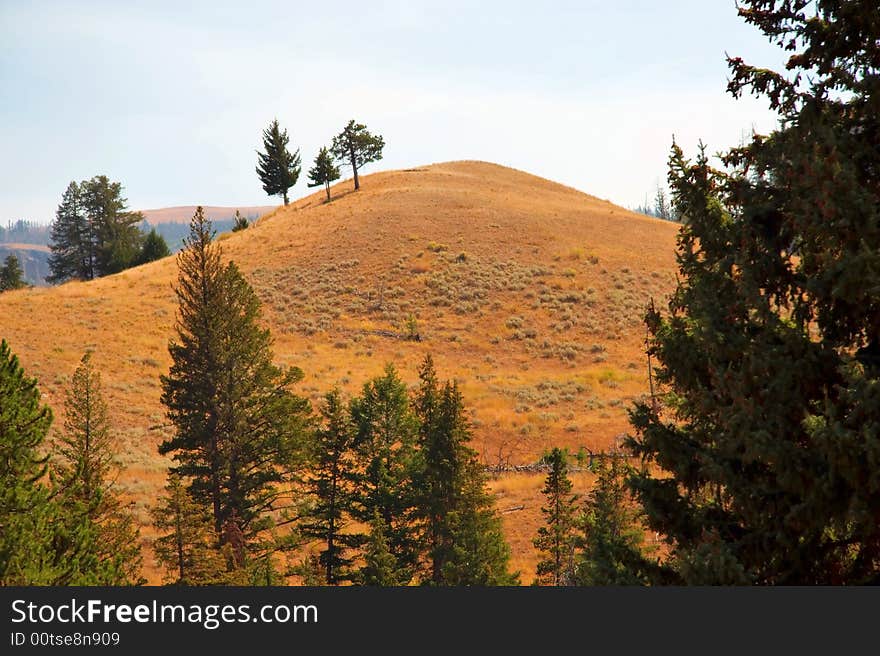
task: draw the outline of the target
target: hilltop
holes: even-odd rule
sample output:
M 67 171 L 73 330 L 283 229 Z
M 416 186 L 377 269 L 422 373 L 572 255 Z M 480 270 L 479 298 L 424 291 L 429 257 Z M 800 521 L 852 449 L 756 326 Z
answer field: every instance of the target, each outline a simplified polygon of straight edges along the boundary
M 582 192 L 518 171 L 482 162 L 453 162 L 363 176 L 361 191 L 352 193 L 350 180 L 332 187 L 333 201 L 325 204 L 323 191 L 268 212 L 247 230 L 220 236 L 225 258 L 236 260 L 264 303 L 264 320 L 273 332 L 277 362 L 302 367 L 306 377 L 297 390 L 316 401 L 334 385 L 351 395 L 392 361 L 407 381 L 415 384 L 418 362 L 430 351 L 441 376 L 458 379 L 474 425 L 475 445 L 487 466 L 533 463 L 552 445 L 600 451 L 628 429 L 626 410 L 632 399 L 648 393 L 642 313 L 651 296 L 661 304 L 674 285 L 676 225 L 630 212 Z M 176 261 L 171 257 L 92 282 L 4 293 L 0 298 L 0 332 L 39 384 L 61 427 L 64 391 L 82 353 L 92 348 L 123 445 L 121 485 L 135 502 L 139 520 L 148 522 L 147 510 L 162 485 L 167 461 L 155 452 L 168 429 L 160 401 L 159 377 L 170 366 L 167 345 L 174 326 Z M 530 541 L 539 520 L 541 476 L 502 475 L 494 483 L 514 551 L 515 565 L 527 572 L 535 564 Z M 579 492 L 589 487 L 589 474 L 577 474 Z M 414 327 L 420 341 L 407 340 Z

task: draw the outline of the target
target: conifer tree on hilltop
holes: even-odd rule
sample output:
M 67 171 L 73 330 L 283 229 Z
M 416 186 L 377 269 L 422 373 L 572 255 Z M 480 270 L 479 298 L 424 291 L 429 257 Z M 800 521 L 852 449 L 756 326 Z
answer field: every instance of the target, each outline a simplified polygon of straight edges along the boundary
M 307 187 L 315 187 L 323 185 L 325 187 L 328 203 L 331 199 L 330 190 L 330 184 L 341 177 L 339 169 L 335 164 L 332 156 L 326 147 L 322 147 L 316 157 L 313 167 L 309 170 L 308 175 L 310 182 Z
M 568 476 L 568 469 L 566 453 L 557 447 L 552 450 L 545 460 L 550 467 L 543 490 L 547 505 L 540 508 L 546 524 L 538 528 L 538 534 L 533 543 L 546 557 L 537 564 L 538 582 L 556 586 L 569 585 L 573 584 L 575 566 L 577 495 L 572 493 L 573 485 Z
M 170 255 L 171 252 L 163 236 L 158 233 L 153 227 L 145 238 L 140 254 L 137 259 L 137 264 L 144 264 L 161 259 Z
M 285 206 L 289 203 L 288 190 L 296 184 L 300 174 L 300 154 L 298 148 L 292 155 L 288 149 L 289 136 L 286 129 L 281 129 L 275 118 L 263 132 L 263 145 L 265 152 L 258 152 L 258 163 L 256 170 L 265 191 L 268 195 L 281 195 Z
M 729 59 L 732 75 L 727 89 L 737 97 L 747 90 L 766 97 L 782 119 L 779 128 L 723 155 L 726 171 L 713 170 L 703 149 L 692 162 L 673 144 L 669 174 L 674 204 L 684 223 L 677 248 L 681 280 L 665 315 L 649 312 L 650 348 L 660 364 L 656 377 L 668 394 L 662 409 L 639 403 L 631 419 L 638 433 L 629 445 L 649 466 L 633 478 L 633 487 L 645 509 L 648 525 L 667 539 L 671 554 L 661 575 L 676 582 L 702 584 L 859 584 L 880 582 L 880 479 L 877 475 L 880 359 L 880 285 L 876 284 L 880 249 L 880 61 L 877 48 L 880 32 L 875 1 L 806 3 L 798 0 L 742 0 L 739 14 L 790 53 L 786 75 L 750 66 L 738 58 Z
M 273 364 L 270 331 L 259 327 L 260 302 L 234 263 L 222 264 L 220 248 L 214 241 L 211 225 L 200 206 L 194 215 L 185 247 L 178 256 L 179 274 L 175 291 L 179 302 L 175 338 L 168 344 L 173 363 L 167 375 L 161 376 L 162 398 L 175 434 L 159 446 L 160 453 L 172 455 L 177 464 L 171 471 L 187 478 L 193 499 L 209 508 L 218 542 L 225 545 L 233 534 L 241 533 L 249 552 L 257 547 L 259 533 L 272 524 L 271 513 L 289 504 L 293 479 L 303 454 L 302 440 L 309 421 L 309 403 L 291 392 L 289 387 L 303 377 L 299 368 L 283 369 Z
M 333 138 L 330 152 L 338 161 L 352 168 L 353 173 L 355 190 L 360 189 L 358 171 L 367 164 L 382 159 L 382 153 L 385 143 L 382 135 L 373 135 L 367 130 L 365 125 L 356 123 L 352 118 L 340 134 Z

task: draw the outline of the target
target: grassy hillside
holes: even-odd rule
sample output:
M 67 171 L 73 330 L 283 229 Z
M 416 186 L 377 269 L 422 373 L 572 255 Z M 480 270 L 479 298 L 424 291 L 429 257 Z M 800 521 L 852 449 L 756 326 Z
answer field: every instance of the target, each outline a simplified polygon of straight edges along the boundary
M 627 429 L 626 406 L 647 391 L 642 312 L 651 295 L 660 303 L 674 283 L 674 225 L 632 213 L 600 199 L 518 171 L 480 162 L 455 162 L 365 176 L 357 194 L 346 181 L 333 188 L 333 202 L 323 203 L 323 191 L 267 214 L 245 231 L 221 236 L 225 256 L 238 262 L 264 302 L 264 319 L 274 334 L 276 360 L 305 370 L 300 392 L 316 400 L 333 385 L 353 394 L 391 360 L 408 382 L 415 383 L 417 365 L 427 351 L 433 354 L 440 376 L 458 378 L 475 427 L 475 444 L 487 465 L 531 463 L 552 445 L 601 450 Z M 168 432 L 160 399 L 159 375 L 170 366 L 166 346 L 174 325 L 176 264 L 173 257 L 99 280 L 0 295 L 0 336 L 7 338 L 29 374 L 37 376 L 60 425 L 64 389 L 84 350 L 93 349 L 123 446 L 121 485 L 134 500 L 139 518 L 146 524 L 148 508 L 163 482 L 166 462 L 154 448 Z M 539 522 L 541 475 L 503 474 L 493 482 L 514 552 L 514 563 L 530 582 L 535 560 L 530 541 Z M 589 474 L 577 474 L 580 492 L 590 487 Z M 414 326 L 421 341 L 404 339 Z M 157 580 L 148 555 L 148 575 Z

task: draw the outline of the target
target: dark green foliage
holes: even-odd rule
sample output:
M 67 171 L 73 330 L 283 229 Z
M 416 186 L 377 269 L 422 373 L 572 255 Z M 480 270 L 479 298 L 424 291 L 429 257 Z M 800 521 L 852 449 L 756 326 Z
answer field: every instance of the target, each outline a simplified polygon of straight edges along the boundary
M 537 564 L 538 582 L 556 586 L 573 584 L 575 547 L 577 542 L 576 527 L 577 495 L 572 494 L 573 487 L 568 475 L 567 457 L 565 452 L 555 447 L 545 459 L 550 468 L 543 490 L 547 505 L 540 508 L 546 524 L 538 528 L 538 534 L 532 544 L 546 557 Z
M 363 524 L 371 523 L 377 514 L 384 524 L 383 531 L 389 552 L 395 558 L 396 578 L 402 582 L 408 582 L 415 573 L 418 557 L 418 542 L 417 529 L 413 523 L 415 494 L 411 477 L 418 424 L 409 407 L 406 388 L 393 366 L 388 364 L 384 375 L 365 384 L 361 396 L 351 401 L 351 415 L 356 431 L 355 446 L 359 472 L 356 497 L 352 509 L 353 516 Z
M 153 524 L 160 536 L 152 543 L 158 561 L 166 570 L 171 582 L 181 585 L 204 585 L 221 582 L 226 572 L 225 562 L 217 548 L 216 536 L 210 511 L 204 504 L 197 503 L 188 493 L 185 481 L 178 475 L 170 474 L 165 487 L 165 494 L 151 512 Z
M 0 267 L 0 292 L 11 290 L 20 289 L 27 286 L 23 279 L 23 273 L 17 255 L 11 254 L 6 258 L 2 267 Z
M 359 571 L 356 580 L 360 585 L 386 587 L 398 587 L 406 584 L 409 578 L 401 575 L 401 571 L 398 565 L 398 560 L 391 552 L 385 535 L 386 527 L 385 523 L 377 512 L 371 524 L 364 557 L 364 564 Z
M 305 537 L 322 541 L 323 547 L 318 556 L 318 563 L 322 570 L 324 583 L 334 585 L 345 579 L 352 560 L 348 555 L 350 549 L 357 546 L 360 541 L 357 536 L 343 533 L 352 504 L 353 484 L 355 479 L 353 446 L 354 442 L 354 430 L 347 409 L 343 404 L 337 391 L 327 393 L 322 411 L 323 423 L 316 431 L 311 446 L 312 450 L 311 465 L 305 481 L 306 487 L 313 499 L 307 518 L 300 526 L 300 531 Z
M 0 342 L 0 585 L 97 585 L 120 582 L 120 572 L 113 570 L 113 563 L 101 563 L 98 559 L 98 530 L 85 513 L 72 513 L 56 501 L 51 490 L 41 482 L 48 470 L 48 457 L 40 453 L 52 419 L 51 409 L 41 403 L 36 381 L 25 376 L 17 358 L 4 340 Z
M 493 499 L 485 488 L 485 479 L 475 451 L 470 448 L 471 434 L 464 412 L 463 400 L 456 384 L 448 382 L 440 387 L 431 357 L 427 356 L 419 371 L 421 383 L 413 402 L 414 411 L 419 420 L 418 449 L 414 477 L 418 503 L 416 518 L 424 526 L 424 530 L 430 582 L 435 585 L 507 585 L 517 582 L 517 575 L 509 573 L 509 548 L 504 540 L 500 520 L 493 508 Z
M 310 182 L 307 187 L 315 187 L 324 185 L 327 196 L 328 203 L 331 199 L 330 192 L 330 184 L 341 176 L 339 169 L 335 164 L 332 156 L 326 147 L 322 147 L 316 157 L 313 167 L 309 170 L 308 175 Z
M 164 238 L 153 227 L 145 238 L 140 253 L 137 259 L 137 264 L 139 265 L 161 259 L 170 255 L 170 250 Z
M 112 182 L 105 176 L 96 176 L 80 183 L 71 182 L 64 194 L 52 226 L 49 282 L 57 283 L 72 279 L 87 280 L 121 271 L 137 263 L 143 245 L 144 237 L 138 226 L 144 219 L 140 213 L 128 211 L 120 182 Z
M 249 227 L 248 219 L 241 215 L 240 211 L 236 209 L 233 221 L 232 231 L 237 232 L 245 229 Z
M 209 505 L 218 539 L 228 545 L 231 535 L 241 533 L 248 552 L 254 550 L 259 532 L 271 525 L 270 512 L 289 504 L 290 484 L 301 454 L 302 441 L 309 410 L 307 401 L 294 395 L 288 388 L 303 376 L 299 368 L 283 369 L 272 364 L 271 337 L 268 330 L 259 327 L 260 301 L 233 262 L 224 265 L 209 222 L 200 206 L 194 215 L 185 249 L 178 255 L 179 275 L 175 291 L 179 302 L 175 339 L 168 344 L 173 363 L 167 376 L 161 376 L 162 400 L 176 432 L 158 447 L 161 454 L 172 454 L 177 464 L 171 471 L 191 479 L 189 490 L 196 502 Z
M 301 170 L 299 148 L 292 155 L 287 148 L 289 138 L 286 129 L 281 130 L 275 118 L 263 132 L 263 145 L 265 152 L 258 152 L 258 164 L 256 168 L 265 192 L 269 195 L 282 195 L 285 207 L 288 204 L 288 189 L 296 184 Z
M 52 473 L 58 501 L 70 517 L 82 515 L 95 526 L 97 537 L 95 555 L 101 571 L 113 577 L 104 584 L 130 584 L 142 582 L 140 577 L 141 559 L 138 531 L 129 513 L 125 511 L 113 487 L 116 470 L 113 460 L 115 440 L 110 430 L 108 409 L 101 390 L 100 375 L 92 366 L 90 353 L 86 353 L 75 371 L 66 395 L 64 430 L 57 440 L 53 454 Z
M 598 476 L 585 504 L 583 519 L 584 535 L 577 564 L 576 582 L 581 585 L 591 586 L 622 585 L 646 585 L 650 579 L 649 574 L 654 572 L 657 565 L 647 559 L 643 546 L 643 533 L 642 516 L 627 486 L 627 476 L 635 473 L 619 454 L 614 453 L 598 458 L 592 469 Z
M 363 124 L 358 124 L 351 119 L 341 133 L 333 138 L 330 152 L 336 160 L 351 167 L 353 171 L 355 191 L 359 189 L 359 183 L 358 170 L 368 163 L 383 159 L 381 154 L 385 144 L 382 135 L 372 135 Z
M 880 479 L 876 476 L 880 439 L 880 285 L 876 284 L 880 263 L 880 87 L 876 1 L 817 2 L 807 15 L 804 1 L 743 0 L 739 14 L 792 53 L 787 66 L 792 78 L 732 59 L 729 89 L 736 97 L 748 89 L 767 98 L 783 119 L 778 129 L 724 155 L 725 171 L 713 170 L 703 152 L 691 163 L 675 145 L 669 161 L 673 201 L 684 220 L 677 257 L 683 277 L 665 316 L 649 312 L 650 348 L 660 363 L 656 378 L 667 392 L 662 410 L 640 403 L 631 417 L 638 434 L 630 443 L 635 453 L 653 466 L 632 479 L 651 528 L 667 537 L 672 555 L 662 575 L 678 582 L 702 584 L 855 584 L 880 582 Z

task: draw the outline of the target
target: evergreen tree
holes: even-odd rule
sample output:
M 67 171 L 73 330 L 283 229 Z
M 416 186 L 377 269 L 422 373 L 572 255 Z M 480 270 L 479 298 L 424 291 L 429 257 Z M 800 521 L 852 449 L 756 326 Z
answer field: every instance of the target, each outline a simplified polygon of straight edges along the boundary
M 419 370 L 420 386 L 413 400 L 413 407 L 419 422 L 418 453 L 413 470 L 414 487 L 418 490 L 416 519 L 423 528 L 429 580 L 433 585 L 503 585 L 516 583 L 517 575 L 508 573 L 509 549 L 504 539 L 500 519 L 494 511 L 492 498 L 485 488 L 485 479 L 475 451 L 469 446 L 471 435 L 464 413 L 463 401 L 456 385 L 448 382 L 440 388 L 432 358 L 428 355 Z
M 765 96 L 782 119 L 778 129 L 724 155 L 725 171 L 713 170 L 703 152 L 691 163 L 674 144 L 669 172 L 674 204 L 684 218 L 677 256 L 682 277 L 665 316 L 649 312 L 650 347 L 660 364 L 656 377 L 668 392 L 663 409 L 640 403 L 631 419 L 638 433 L 630 446 L 650 466 L 632 480 L 651 528 L 667 537 L 672 554 L 663 573 L 679 582 L 702 584 L 852 584 L 880 582 L 880 485 L 877 475 L 880 357 L 880 288 L 876 283 L 880 249 L 880 125 L 877 44 L 880 34 L 875 1 L 815 2 L 815 16 L 804 12 L 807 3 L 794 0 L 742 0 L 739 14 L 791 53 L 786 65 L 791 77 L 731 59 L 730 91 L 737 97 L 746 89 Z
M 23 273 L 17 255 L 11 254 L 6 258 L 2 267 L 0 267 L 0 292 L 24 288 L 28 285 L 23 278 Z
M 417 529 L 413 524 L 415 497 L 412 482 L 412 471 L 417 424 L 409 408 L 406 386 L 400 379 L 392 364 L 385 367 L 385 374 L 365 384 L 361 396 L 351 402 L 351 414 L 356 430 L 355 446 L 360 474 L 357 481 L 357 492 L 352 505 L 352 515 L 363 524 L 371 523 L 377 513 L 384 525 L 383 531 L 390 554 L 395 558 L 398 579 L 405 583 L 414 575 L 418 557 L 418 542 Z
M 572 494 L 573 485 L 568 477 L 568 469 L 566 453 L 558 448 L 554 448 L 545 460 L 550 468 L 542 491 L 548 504 L 541 509 L 545 522 L 544 526 L 539 527 L 537 536 L 533 543 L 546 557 L 537 564 L 538 582 L 555 586 L 572 585 L 574 570 L 574 555 L 576 543 L 576 503 L 579 496 Z
M 248 219 L 241 215 L 240 211 L 236 209 L 233 222 L 232 231 L 235 232 L 243 230 L 249 227 Z
M 171 471 L 191 479 L 189 490 L 196 502 L 210 505 L 217 538 L 226 545 L 230 535 L 224 529 L 231 520 L 244 537 L 249 549 L 254 547 L 257 534 L 271 524 L 271 513 L 289 502 L 291 482 L 302 451 L 301 443 L 308 419 L 308 402 L 294 395 L 288 388 L 303 376 L 298 368 L 284 370 L 272 364 L 271 337 L 268 330 L 259 327 L 260 302 L 233 262 L 223 266 L 219 247 L 213 240 L 211 225 L 200 206 L 194 216 L 184 250 L 178 255 L 179 275 L 175 291 L 179 302 L 175 339 L 168 344 L 173 363 L 168 374 L 161 377 L 162 401 L 175 428 L 174 436 L 160 444 L 160 454 L 172 454 L 178 464 Z
M 357 536 L 343 533 L 352 503 L 352 482 L 354 478 L 353 446 L 354 430 L 347 410 L 343 404 L 337 391 L 327 393 L 322 411 L 323 425 L 316 431 L 312 446 L 312 465 L 306 480 L 306 487 L 315 500 L 306 520 L 300 526 L 301 534 L 308 538 L 321 540 L 324 545 L 318 556 L 318 561 L 323 570 L 326 584 L 334 585 L 346 578 L 346 570 L 353 560 L 345 554 L 347 550 L 358 545 Z
M 140 575 L 141 561 L 138 531 L 130 514 L 125 511 L 113 487 L 116 468 L 113 463 L 115 441 L 111 433 L 107 406 L 101 391 L 100 375 L 92 366 L 90 353 L 86 353 L 75 371 L 66 396 L 64 430 L 57 440 L 53 453 L 53 476 L 59 488 L 56 493 L 63 509 L 71 516 L 82 514 L 96 527 L 97 539 L 95 546 L 97 559 L 107 579 L 104 584 L 130 584 L 142 582 Z
M 165 493 L 158 505 L 151 510 L 154 526 L 160 534 L 153 544 L 158 561 L 167 571 L 170 581 L 179 585 L 206 585 L 223 581 L 227 565 L 218 550 L 211 514 L 207 507 L 196 502 L 187 491 L 186 483 L 179 475 L 170 474 L 165 487 Z
M 96 276 L 93 243 L 92 226 L 86 214 L 80 185 L 72 181 L 64 193 L 51 227 L 49 267 L 51 272 L 46 281 L 52 283 L 59 283 L 69 280 L 91 280 Z
M 48 456 L 43 454 L 43 444 L 52 420 L 51 409 L 41 403 L 35 380 L 26 377 L 17 357 L 13 355 L 6 341 L 0 342 L 0 585 L 97 585 L 109 581 L 95 555 L 97 537 L 94 525 L 82 514 L 71 515 L 55 501 L 51 490 L 41 483 L 48 470 Z
M 578 560 L 576 582 L 581 585 L 594 586 L 646 585 L 657 565 L 647 559 L 643 545 L 642 516 L 634 502 L 627 486 L 627 476 L 634 473 L 619 454 L 613 453 L 606 457 L 599 458 L 594 467 L 597 478 L 585 504 L 583 519 L 584 535 Z
M 339 169 L 334 163 L 332 156 L 326 147 L 322 147 L 316 157 L 313 167 L 309 170 L 308 175 L 310 182 L 307 187 L 315 187 L 324 185 L 326 192 L 328 203 L 331 199 L 330 192 L 330 184 L 341 177 Z
M 364 556 L 364 563 L 359 572 L 357 582 L 364 586 L 395 587 L 406 585 L 408 579 L 401 576 L 397 558 L 391 553 L 385 534 L 386 526 L 380 515 L 376 513 L 373 520 L 370 524 L 370 530 L 367 542 L 367 546 Z
M 296 184 L 301 170 L 300 165 L 301 160 L 298 148 L 292 155 L 287 148 L 289 140 L 287 130 L 281 130 L 275 118 L 263 132 L 263 141 L 264 153 L 258 152 L 258 163 L 256 170 L 263 185 L 264 191 L 269 195 L 282 195 L 285 207 L 288 204 L 288 189 Z
M 330 152 L 337 160 L 351 167 L 353 171 L 355 191 L 359 189 L 358 170 L 367 164 L 382 159 L 382 151 L 385 144 L 382 135 L 372 135 L 363 124 L 358 124 L 351 119 L 341 133 L 333 138 Z
M 111 182 L 107 176 L 100 175 L 82 183 L 79 188 L 84 209 L 92 228 L 92 238 L 93 258 L 96 276 L 103 276 L 119 272 L 134 265 L 142 248 L 144 237 L 138 226 L 143 220 L 143 215 L 138 212 L 129 212 L 126 205 L 127 201 L 122 195 L 122 185 L 118 182 Z
M 171 252 L 164 238 L 153 227 L 145 238 L 139 255 L 136 263 L 140 265 L 161 259 L 170 255 Z

